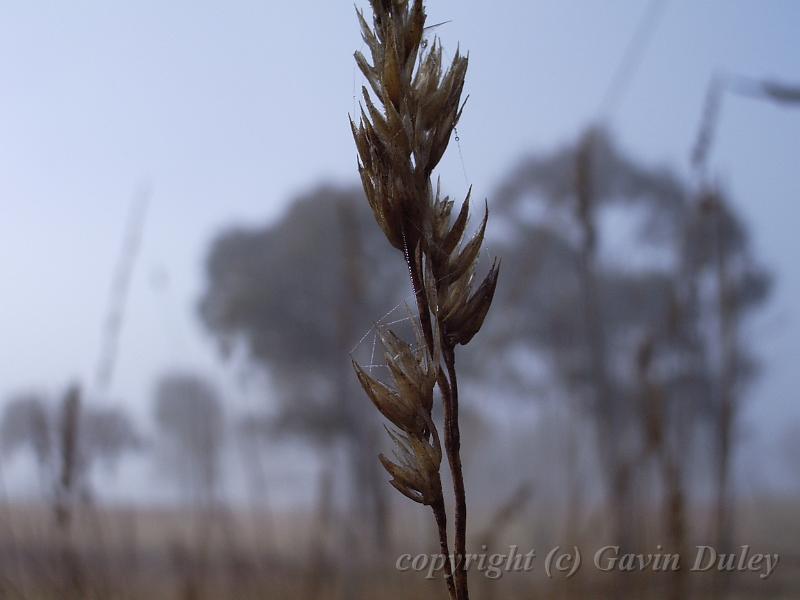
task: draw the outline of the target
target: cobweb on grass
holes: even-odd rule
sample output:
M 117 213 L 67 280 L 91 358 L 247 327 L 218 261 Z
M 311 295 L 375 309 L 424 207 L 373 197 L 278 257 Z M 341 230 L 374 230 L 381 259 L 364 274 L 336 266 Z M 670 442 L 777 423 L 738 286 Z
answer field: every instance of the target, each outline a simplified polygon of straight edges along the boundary
M 412 320 L 416 318 L 416 314 L 412 309 L 409 301 L 414 298 L 412 293 L 410 298 L 406 298 L 395 306 L 374 323 L 363 335 L 350 351 L 350 356 L 359 363 L 368 374 L 372 375 L 374 369 L 388 369 L 388 365 L 380 360 L 383 354 L 380 342 L 379 329 L 384 328 L 390 328 L 400 337 L 407 340 L 412 339 L 406 336 L 413 335 Z M 417 347 L 412 345 L 416 352 Z
M 388 369 L 388 365 L 381 360 L 383 353 L 380 342 L 379 329 L 384 328 L 391 328 L 394 333 L 411 344 L 414 353 L 420 349 L 419 345 L 410 341 L 417 339 L 411 322 L 419 317 L 416 311 L 415 293 L 411 290 L 402 301 L 397 304 L 371 325 L 360 337 L 349 353 L 350 357 L 355 360 L 368 374 L 373 375 L 373 369 Z M 485 243 L 480 251 L 478 265 L 475 272 L 472 291 L 474 292 L 488 272 L 488 265 L 492 264 L 495 256 L 484 246 L 489 245 Z

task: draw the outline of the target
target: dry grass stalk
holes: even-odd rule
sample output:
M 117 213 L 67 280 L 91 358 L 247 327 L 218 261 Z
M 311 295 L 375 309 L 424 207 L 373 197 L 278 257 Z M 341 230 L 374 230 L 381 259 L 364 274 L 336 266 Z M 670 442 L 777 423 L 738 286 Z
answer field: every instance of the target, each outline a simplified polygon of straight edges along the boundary
M 61 464 L 56 489 L 56 496 L 54 504 L 54 512 L 57 524 L 62 530 L 68 530 L 71 523 L 74 504 L 74 500 L 80 466 L 79 445 L 79 426 L 81 410 L 81 398 L 80 391 L 77 385 L 73 385 L 68 390 L 64 398 L 58 432 L 59 438 Z
M 642 460 L 652 456 L 656 462 L 664 491 L 663 508 L 663 521 L 669 542 L 668 551 L 680 556 L 684 556 L 687 546 L 686 497 L 684 480 L 686 465 L 680 452 L 674 449 L 668 438 L 670 425 L 667 415 L 666 405 L 669 400 L 668 392 L 654 373 L 660 347 L 669 343 L 669 336 L 676 335 L 677 322 L 681 317 L 679 306 L 674 302 L 667 321 L 667 326 L 648 335 L 639 345 L 635 360 L 637 377 L 644 408 L 640 415 L 645 444 Z M 672 599 L 679 600 L 686 597 L 686 570 L 677 570 L 670 579 L 666 596 Z
M 63 401 L 58 430 L 61 462 L 53 508 L 56 522 L 61 538 L 60 562 L 64 573 L 64 585 L 81 595 L 86 586 L 84 569 L 77 551 L 73 546 L 72 527 L 76 497 L 82 468 L 79 444 L 81 408 L 81 391 L 77 385 L 71 385 L 67 391 Z
M 468 600 L 466 564 L 466 502 L 461 462 L 455 346 L 468 343 L 482 326 L 494 294 L 499 268 L 497 260 L 477 289 L 472 285 L 488 216 L 488 207 L 476 235 L 462 245 L 469 214 L 469 193 L 454 220 L 450 218 L 455 203 L 432 186 L 431 175 L 442 157 L 463 110 L 462 95 L 468 60 L 457 51 L 450 67 L 444 70 L 441 45 L 435 41 L 429 50 L 423 43 L 426 17 L 422 0 L 370 0 L 374 16 L 372 28 L 359 10 L 358 14 L 363 38 L 370 50 L 372 63 L 358 51 L 354 56 L 376 99 L 364 88 L 360 122 L 351 124 L 359 155 L 359 170 L 366 195 L 376 219 L 391 245 L 401 251 L 408 267 L 418 312 L 413 321 L 418 341 L 413 347 L 385 328 L 379 332 L 393 381 L 391 385 L 381 383 L 356 364 L 358 379 L 380 412 L 398 429 L 389 432 L 397 447 L 397 463 L 381 455 L 381 462 L 393 478 L 391 484 L 410 499 L 432 507 L 438 525 L 442 552 L 450 556 L 440 470 L 442 452 L 439 435 L 431 417 L 435 388 L 439 387 L 444 409 L 444 446 L 452 474 L 455 499 L 455 573 L 445 572 L 451 599 Z
M 480 534 L 476 536 L 481 553 L 491 553 L 497 545 L 500 538 L 508 531 L 514 523 L 525 511 L 533 496 L 533 486 L 531 481 L 523 481 L 503 503 L 499 505 Z M 488 578 L 483 578 L 483 588 L 481 596 L 482 600 L 493 600 L 496 596 L 496 589 L 492 580 Z

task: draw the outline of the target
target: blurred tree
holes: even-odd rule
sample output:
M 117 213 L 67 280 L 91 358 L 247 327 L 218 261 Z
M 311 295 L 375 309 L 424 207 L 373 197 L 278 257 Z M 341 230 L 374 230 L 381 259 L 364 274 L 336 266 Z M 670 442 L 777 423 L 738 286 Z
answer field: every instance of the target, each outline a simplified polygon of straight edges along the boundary
M 224 353 L 237 344 L 244 348 L 254 364 L 268 373 L 276 385 L 278 409 L 269 421 L 268 432 L 274 436 L 302 436 L 324 451 L 324 460 L 332 460 L 331 446 L 343 447 L 348 458 L 353 500 L 360 521 L 371 520 L 378 545 L 388 544 L 388 498 L 380 467 L 374 457 L 377 443 L 374 411 L 368 410 L 353 373 L 348 354 L 375 322 L 409 293 L 401 261 L 380 259 L 392 250 L 381 237 L 360 188 L 320 187 L 294 201 L 285 215 L 272 225 L 247 229 L 240 227 L 222 233 L 212 244 L 207 261 L 207 284 L 200 303 L 201 319 L 218 340 Z
M 704 184 L 698 192 L 690 212 L 684 242 L 684 260 L 687 265 L 689 287 L 685 294 L 685 304 L 700 313 L 703 327 L 698 333 L 705 342 L 707 366 L 712 373 L 710 395 L 711 401 L 709 414 L 715 449 L 716 521 L 715 525 L 716 545 L 722 550 L 730 549 L 733 543 L 734 529 L 731 516 L 732 494 L 731 475 L 742 397 L 757 371 L 757 363 L 752 344 L 742 344 L 742 330 L 748 316 L 767 299 L 771 286 L 771 276 L 754 258 L 746 225 L 736 214 L 724 191 L 713 185 Z
M 86 408 L 82 417 L 81 430 L 83 434 L 82 444 L 85 449 L 84 453 L 91 455 L 104 467 L 111 469 L 120 461 L 126 452 L 141 448 L 143 442 L 138 432 L 134 427 L 130 417 L 118 407 L 100 406 L 91 406 Z
M 29 448 L 32 452 L 44 478 L 44 471 L 52 466 L 51 462 L 53 458 L 53 443 L 49 410 L 44 396 L 36 393 L 24 393 L 9 399 L 4 411 L 0 433 L 0 445 L 4 454 L 12 455 L 19 450 Z
M 155 419 L 161 435 L 160 449 L 165 468 L 190 488 L 193 498 L 210 507 L 214 505 L 219 481 L 225 430 L 225 422 L 219 395 L 210 382 L 200 376 L 182 373 L 171 373 L 162 377 L 157 383 L 154 401 Z
M 719 404 L 715 392 L 729 376 L 713 368 L 712 361 L 718 338 L 708 334 L 709 315 L 723 315 L 730 309 L 689 292 L 719 266 L 719 257 L 741 266 L 729 294 L 735 296 L 738 315 L 765 299 L 767 276 L 748 256 L 746 245 L 735 241 L 744 235 L 744 225 L 726 208 L 725 244 L 716 243 L 702 224 L 687 186 L 667 172 L 643 167 L 621 155 L 603 130 L 590 130 L 574 145 L 546 157 L 526 159 L 510 174 L 494 199 L 495 218 L 503 234 L 494 250 L 503 257 L 505 270 L 516 274 L 511 283 L 497 290 L 498 313 L 505 316 L 491 321 L 492 371 L 504 373 L 503 379 L 531 389 L 542 375 L 510 359 L 504 348 L 545 357 L 545 375 L 552 372 L 593 419 L 598 459 L 613 520 L 614 544 L 631 545 L 636 477 L 651 456 L 658 463 L 665 490 L 665 525 L 681 538 L 686 473 L 691 462 L 692 441 L 702 423 L 716 429 L 714 414 Z M 736 374 L 739 387 L 749 375 L 744 354 L 737 351 Z
M 79 387 L 71 385 L 59 403 L 55 403 L 43 393 L 24 393 L 14 396 L 6 404 L 0 424 L 0 448 L 7 457 L 26 450 L 32 453 L 40 469 L 40 480 L 47 493 L 60 493 L 59 488 L 80 489 L 80 494 L 86 495 L 90 493 L 88 477 L 96 463 L 113 470 L 125 454 L 141 447 L 141 438 L 129 416 L 119 407 L 100 406 L 82 403 Z

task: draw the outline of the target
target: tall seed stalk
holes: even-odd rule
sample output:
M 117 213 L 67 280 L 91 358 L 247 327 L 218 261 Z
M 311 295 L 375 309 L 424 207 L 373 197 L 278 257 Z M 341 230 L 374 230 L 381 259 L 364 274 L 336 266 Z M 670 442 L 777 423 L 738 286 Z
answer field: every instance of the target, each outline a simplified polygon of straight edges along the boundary
M 378 330 L 392 381 L 388 384 L 375 379 L 354 361 L 357 378 L 376 407 L 396 428 L 388 431 L 396 446 L 394 463 L 381 454 L 380 461 L 392 477 L 391 484 L 408 498 L 433 508 L 443 555 L 450 557 L 446 513 L 440 471 L 442 452 L 439 433 L 432 419 L 434 389 L 438 387 L 444 411 L 444 447 L 452 475 L 455 504 L 454 566 L 445 560 L 445 576 L 451 600 L 467 600 L 466 530 L 467 516 L 465 489 L 460 455 L 459 402 L 454 348 L 468 343 L 482 326 L 496 288 L 500 264 L 495 260 L 483 281 L 475 287 L 475 272 L 488 217 L 488 206 L 475 236 L 462 244 L 469 216 L 469 192 L 454 220 L 450 218 L 455 203 L 432 184 L 431 176 L 444 153 L 464 108 L 461 99 L 469 59 L 457 52 L 449 68 L 443 70 L 442 47 L 435 39 L 429 50 L 423 40 L 426 16 L 422 0 L 369 0 L 374 14 L 371 28 L 361 11 L 357 11 L 363 39 L 371 52 L 371 62 L 359 51 L 354 56 L 373 93 L 364 88 L 359 124 L 350 121 L 359 156 L 358 166 L 367 200 L 389 243 L 401 252 L 406 263 L 418 312 L 411 319 L 417 339 L 415 345 L 408 344 L 386 327 Z

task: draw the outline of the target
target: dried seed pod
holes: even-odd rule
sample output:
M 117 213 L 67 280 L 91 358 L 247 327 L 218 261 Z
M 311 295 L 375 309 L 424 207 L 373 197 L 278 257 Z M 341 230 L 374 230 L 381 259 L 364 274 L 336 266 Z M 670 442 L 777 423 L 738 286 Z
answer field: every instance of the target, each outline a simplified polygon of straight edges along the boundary
M 395 426 L 408 434 L 421 435 L 427 433 L 433 402 L 433 392 L 436 381 L 436 363 L 432 361 L 421 332 L 421 327 L 416 319 L 412 319 L 417 344 L 413 346 L 400 338 L 387 327 L 379 328 L 378 333 L 384 350 L 384 354 L 394 385 L 390 386 L 374 378 L 353 360 L 353 365 L 360 383 L 375 406 Z
M 447 318 L 446 323 L 447 328 L 446 333 L 451 344 L 459 344 L 466 345 L 481 328 L 493 299 L 499 273 L 500 261 L 495 259 L 489 272 L 481 284 L 465 303 L 461 305 Z
M 489 272 L 477 289 L 473 291 L 473 280 L 488 219 L 488 206 L 485 210 L 481 224 L 471 239 L 458 250 L 468 223 L 470 194 L 465 199 L 457 217 L 451 226 L 449 221 L 453 203 L 447 198 L 441 199 L 437 188 L 433 212 L 435 222 L 431 229 L 432 235 L 427 244 L 431 258 L 431 277 L 435 278 L 440 307 L 437 316 L 443 327 L 446 339 L 451 345 L 468 343 L 481 327 L 492 301 L 499 273 L 499 263 L 496 259 Z
M 418 233 L 430 209 L 429 200 L 424 192 L 431 173 L 440 160 L 448 144 L 462 108 L 461 99 L 468 60 L 458 52 L 446 73 L 442 76 L 442 48 L 437 43 L 424 55 L 416 69 L 417 59 L 423 49 L 421 45 L 425 19 L 425 13 L 421 0 L 414 0 L 412 6 L 407 2 L 371 2 L 375 14 L 372 29 L 361 12 L 357 11 L 363 39 L 370 50 L 372 63 L 360 52 L 355 53 L 356 63 L 368 82 L 377 102 L 373 102 L 367 90 L 363 89 L 364 105 L 358 125 L 350 120 L 359 155 L 359 170 L 367 197 L 376 219 L 392 245 L 405 252 L 416 245 Z
M 410 499 L 421 504 L 431 505 L 442 499 L 441 481 L 439 472 L 442 458 L 442 454 L 439 436 L 434 424 L 428 415 L 427 420 L 431 435 L 418 435 L 387 431 L 395 443 L 394 457 L 396 462 L 390 461 L 383 453 L 379 457 L 380 461 L 392 478 L 390 482 L 397 490 Z

